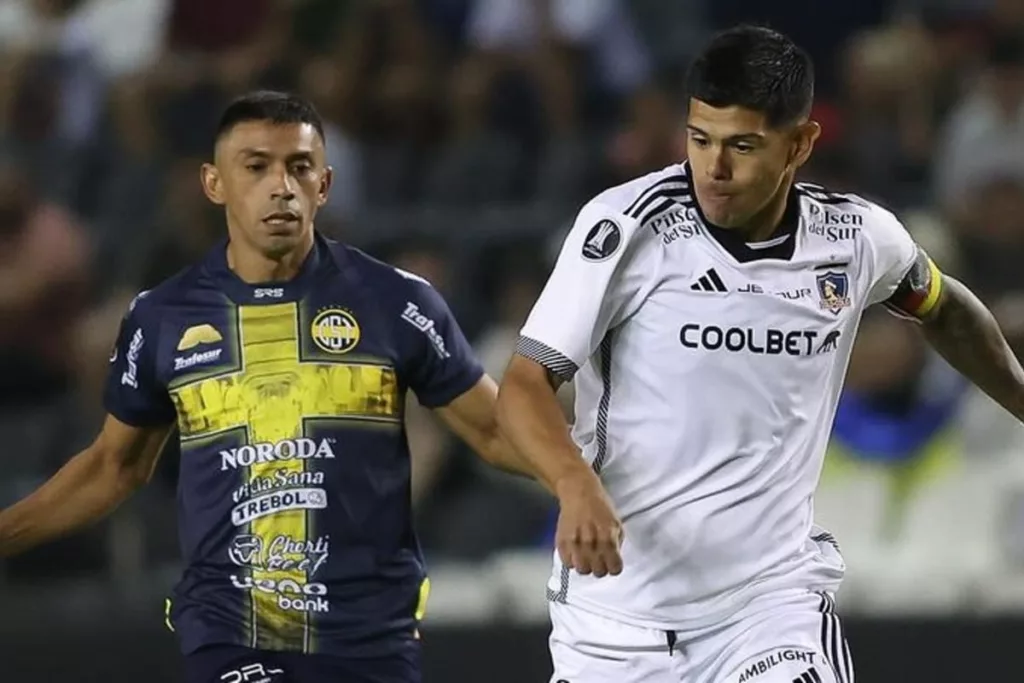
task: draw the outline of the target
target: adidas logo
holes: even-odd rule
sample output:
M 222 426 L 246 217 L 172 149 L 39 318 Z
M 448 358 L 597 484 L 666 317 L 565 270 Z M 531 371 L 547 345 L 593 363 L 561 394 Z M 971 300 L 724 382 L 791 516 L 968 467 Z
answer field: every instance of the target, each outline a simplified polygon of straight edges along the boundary
M 817 672 L 814 668 L 810 668 L 810 669 L 794 679 L 792 683 L 821 683 L 822 680 Z
M 709 292 L 727 292 L 728 288 L 724 284 L 717 272 L 713 268 L 710 269 L 693 284 L 691 286 L 691 290 Z

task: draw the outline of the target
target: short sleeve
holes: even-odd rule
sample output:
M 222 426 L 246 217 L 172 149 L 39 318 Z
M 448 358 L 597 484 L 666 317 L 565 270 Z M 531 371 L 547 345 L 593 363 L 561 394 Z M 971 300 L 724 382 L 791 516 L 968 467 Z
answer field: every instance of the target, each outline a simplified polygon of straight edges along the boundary
M 405 341 L 403 347 L 408 350 L 405 365 L 407 376 L 407 383 L 423 406 L 433 408 L 444 406 L 473 387 L 485 374 L 469 343 L 442 296 L 424 280 L 403 273 L 411 286 L 407 297 L 399 314 L 398 333 Z
M 144 322 L 145 316 L 141 308 L 142 294 L 132 304 L 123 320 L 111 357 L 104 394 L 104 408 L 110 415 L 131 426 L 143 427 L 169 424 L 175 420 L 176 412 L 165 387 L 158 380 L 156 374 L 155 351 L 158 333 L 155 323 L 148 325 Z
M 876 206 L 868 217 L 870 232 L 869 236 L 871 253 L 871 279 L 868 297 L 868 304 L 884 302 L 891 298 L 905 278 L 917 259 L 919 250 L 916 244 L 906 229 L 893 213 Z
M 569 381 L 597 348 L 608 331 L 635 311 L 643 300 L 652 268 L 648 261 L 650 241 L 633 233 L 638 227 L 635 220 L 594 201 L 580 211 L 563 245 L 552 273 L 521 331 L 516 352 L 538 362 L 564 381 Z

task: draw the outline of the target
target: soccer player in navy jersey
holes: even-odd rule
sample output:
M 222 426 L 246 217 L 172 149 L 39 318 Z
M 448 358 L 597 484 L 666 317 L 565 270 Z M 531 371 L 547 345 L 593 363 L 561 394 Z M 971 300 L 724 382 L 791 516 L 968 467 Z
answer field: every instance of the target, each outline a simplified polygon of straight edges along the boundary
M 495 423 L 496 385 L 481 368 L 442 298 L 426 281 L 317 234 L 312 223 L 331 186 L 321 120 L 309 103 L 284 93 L 258 92 L 239 98 L 226 109 L 217 130 L 214 161 L 201 169 L 202 188 L 211 201 L 224 207 L 229 236 L 202 261 L 139 296 L 130 305 L 114 349 L 104 399 L 107 416 L 98 438 L 35 492 L 0 514 L 0 555 L 11 555 L 100 519 L 150 479 L 162 447 L 176 425 L 180 437 L 179 530 L 185 571 L 168 602 L 168 625 L 179 634 L 189 683 L 358 683 L 410 683 L 420 680 L 418 628 L 429 586 L 410 516 L 410 464 L 402 410 L 409 389 L 488 462 L 511 471 L 529 472 L 500 438 Z

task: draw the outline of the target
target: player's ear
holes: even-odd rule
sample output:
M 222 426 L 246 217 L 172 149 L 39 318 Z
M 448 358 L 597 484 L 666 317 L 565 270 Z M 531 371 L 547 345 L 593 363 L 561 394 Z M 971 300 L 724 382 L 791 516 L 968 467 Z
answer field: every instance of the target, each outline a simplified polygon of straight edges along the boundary
M 329 166 L 325 166 L 324 171 L 321 177 L 320 185 L 318 189 L 318 199 L 317 204 L 319 208 L 326 204 L 333 181 L 333 169 Z
M 222 179 L 215 165 L 208 163 L 204 163 L 201 168 L 200 174 L 200 178 L 204 193 L 211 202 L 218 205 L 223 205 L 225 201 L 223 194 Z
M 813 151 L 814 145 L 821 133 L 821 127 L 819 123 L 812 120 L 808 120 L 797 125 L 793 132 L 789 163 L 794 170 L 799 168 L 805 164 Z

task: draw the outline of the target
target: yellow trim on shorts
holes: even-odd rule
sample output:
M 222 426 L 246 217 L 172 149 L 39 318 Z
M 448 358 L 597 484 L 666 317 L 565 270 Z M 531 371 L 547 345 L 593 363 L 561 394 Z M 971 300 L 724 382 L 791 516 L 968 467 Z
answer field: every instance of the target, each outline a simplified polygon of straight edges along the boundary
M 175 630 L 171 620 L 172 602 L 171 598 L 165 598 L 165 615 L 164 624 L 172 634 Z
M 429 577 L 425 577 L 420 586 L 416 610 L 414 614 L 416 621 L 422 621 L 425 615 L 431 586 Z

